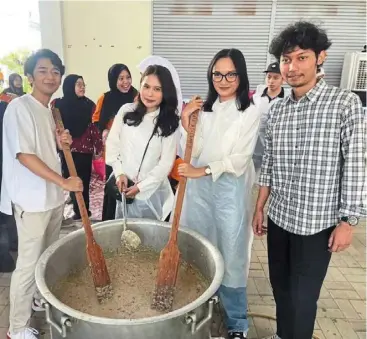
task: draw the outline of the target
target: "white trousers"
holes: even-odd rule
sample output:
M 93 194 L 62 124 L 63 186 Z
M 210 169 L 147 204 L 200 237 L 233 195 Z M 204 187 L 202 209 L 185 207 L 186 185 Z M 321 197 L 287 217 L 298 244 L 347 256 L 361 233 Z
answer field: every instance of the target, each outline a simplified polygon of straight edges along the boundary
M 14 204 L 14 213 L 18 234 L 18 257 L 15 270 L 12 275 L 10 289 L 10 329 L 11 333 L 16 333 L 21 331 L 28 327 L 32 311 L 31 307 L 33 298 L 36 293 L 35 270 L 37 262 L 44 250 L 57 240 L 58 240 L 63 216 L 64 204 L 56 208 L 45 212 L 30 213 L 32 212 L 25 212 L 18 206 Z

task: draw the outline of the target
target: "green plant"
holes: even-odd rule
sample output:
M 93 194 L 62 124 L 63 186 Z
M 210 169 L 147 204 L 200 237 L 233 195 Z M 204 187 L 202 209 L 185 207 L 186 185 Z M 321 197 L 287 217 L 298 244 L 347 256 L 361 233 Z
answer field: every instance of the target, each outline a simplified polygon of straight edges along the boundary
M 31 87 L 29 83 L 27 78 L 24 75 L 24 69 L 23 71 L 24 64 L 27 58 L 31 55 L 31 51 L 27 49 L 19 49 L 4 56 L 4 57 L 0 58 L 0 65 L 6 66 L 9 70 L 10 73 L 17 73 L 21 75 L 23 79 L 23 86 L 24 90 L 27 94 L 31 92 Z

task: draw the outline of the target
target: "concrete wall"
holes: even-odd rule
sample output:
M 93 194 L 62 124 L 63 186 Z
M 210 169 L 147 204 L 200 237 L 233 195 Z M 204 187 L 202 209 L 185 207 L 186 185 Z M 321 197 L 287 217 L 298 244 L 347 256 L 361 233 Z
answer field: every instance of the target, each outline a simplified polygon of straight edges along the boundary
M 62 24 L 62 5 L 60 1 L 56 0 L 57 1 L 39 1 L 40 26 L 41 38 L 41 44 L 42 48 L 47 48 L 52 50 L 58 54 L 65 64 L 64 53 L 63 33 Z M 62 96 L 62 92 L 60 88 L 55 94 L 54 97 L 58 97 Z
M 124 63 L 130 68 L 135 86 L 139 84 L 140 76 L 136 66 L 142 59 L 151 54 L 152 18 L 152 1 L 66 1 L 60 2 L 50 1 L 46 6 L 42 0 L 40 6 L 41 19 L 42 43 L 44 47 L 51 47 L 55 44 L 55 40 L 61 41 L 63 48 L 61 54 L 65 63 L 67 74 L 76 73 L 83 76 L 87 85 L 87 96 L 96 101 L 101 93 L 108 90 L 107 73 L 110 66 L 115 63 Z M 56 5 L 60 7 L 59 21 L 54 19 Z M 62 32 L 58 32 L 57 21 L 62 23 Z M 45 12 L 52 10 L 51 18 L 47 18 Z

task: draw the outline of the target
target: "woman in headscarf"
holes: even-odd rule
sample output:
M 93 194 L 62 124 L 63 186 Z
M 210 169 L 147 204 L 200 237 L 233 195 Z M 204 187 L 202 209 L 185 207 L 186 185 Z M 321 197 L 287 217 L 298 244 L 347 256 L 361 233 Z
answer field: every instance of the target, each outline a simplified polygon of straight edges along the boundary
M 22 78 L 19 74 L 15 73 L 14 73 L 9 76 L 9 87 L 3 90 L 2 94 L 6 94 L 14 96 L 21 96 L 25 94 L 24 90 L 23 89 L 23 82 Z
M 92 120 L 94 124 L 95 122 L 102 133 L 103 143 L 106 141 L 109 131 L 110 130 L 115 116 L 119 110 L 124 104 L 133 103 L 136 96 L 137 96 L 138 92 L 132 85 L 132 79 L 130 71 L 126 65 L 122 64 L 115 64 L 108 70 L 108 79 L 110 90 L 102 95 L 99 99 Z M 116 201 L 114 197 L 108 196 L 106 189 L 103 202 L 102 220 L 115 220 Z M 108 179 L 112 172 L 112 167 L 107 165 L 106 166 L 106 179 Z
M 170 61 L 163 57 L 154 55 L 146 57 L 137 67 L 142 75 L 148 67 L 154 65 L 159 65 L 167 68 L 170 72 L 176 89 L 177 97 L 178 102 L 177 111 L 180 117 L 183 107 L 183 98 L 181 89 L 181 85 L 178 73 L 176 69 Z M 177 133 L 178 140 L 177 141 L 177 153 L 176 160 L 169 177 L 173 191 L 175 192 L 179 181 L 178 169 L 178 165 L 182 163 L 182 159 L 184 154 L 182 148 L 180 144 L 180 133 Z
M 92 214 L 89 211 L 89 189 L 91 177 L 93 154 L 101 155 L 103 148 L 101 133 L 98 129 L 92 122 L 92 116 L 95 106 L 94 102 L 85 96 L 85 84 L 82 76 L 74 74 L 70 74 L 65 79 L 63 85 L 63 97 L 54 101 L 52 105 L 60 110 L 61 115 L 65 128 L 69 130 L 73 140 L 71 146 L 71 150 L 78 175 L 82 179 L 84 188 L 83 195 L 89 216 Z M 73 220 L 80 220 L 81 217 L 74 192 L 70 194 L 73 204 L 74 213 Z M 69 172 L 64 158 L 62 155 L 62 162 L 63 174 L 65 178 L 69 178 Z

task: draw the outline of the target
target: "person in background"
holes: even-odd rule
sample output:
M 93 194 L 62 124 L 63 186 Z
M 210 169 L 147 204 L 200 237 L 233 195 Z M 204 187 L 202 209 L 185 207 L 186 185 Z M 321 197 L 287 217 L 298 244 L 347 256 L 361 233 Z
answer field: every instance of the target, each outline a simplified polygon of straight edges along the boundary
M 53 106 L 59 109 L 65 128 L 68 129 L 73 139 L 71 150 L 78 175 L 82 180 L 84 189 L 83 194 L 84 199 L 89 216 L 91 216 L 89 209 L 89 191 L 92 169 L 92 165 L 93 155 L 101 156 L 103 150 L 102 137 L 100 132 L 96 125 L 92 124 L 92 115 L 96 106 L 90 99 L 85 96 L 85 90 L 86 86 L 82 76 L 74 74 L 70 74 L 65 79 L 63 83 L 63 97 L 59 99 L 54 100 Z M 75 194 L 71 192 L 71 196 L 74 212 L 73 221 L 81 220 L 81 216 Z M 63 174 L 65 178 L 69 177 L 69 173 L 64 156 L 61 155 Z
M 366 178 L 365 156 L 366 152 L 366 121 L 360 100 L 357 95 L 347 90 L 328 85 L 323 79 L 317 79 L 317 68 L 323 64 L 327 49 L 332 45 L 325 31 L 311 23 L 301 21 L 284 28 L 273 40 L 269 52 L 279 60 L 281 73 L 286 82 L 293 88 L 291 94 L 271 107 L 265 138 L 265 148 L 259 181 L 260 188 L 253 219 L 253 231 L 260 236 L 267 232 L 268 254 L 270 280 L 276 304 L 277 332 L 272 338 L 291 339 L 312 339 L 319 295 L 328 267 L 332 253 L 344 251 L 351 243 L 354 229 L 357 225 L 359 217 L 366 214 L 364 185 Z M 264 227 L 264 207 L 269 197 L 268 217 L 267 228 Z
M 253 158 L 255 169 L 258 175 L 260 170 L 262 161 L 262 157 L 264 152 L 264 143 L 265 133 L 267 122 L 269 118 L 268 113 L 271 106 L 279 99 L 283 99 L 285 95 L 285 91 L 283 87 L 282 88 L 283 80 L 280 71 L 280 67 L 278 62 L 272 62 L 267 68 L 264 72 L 266 75 L 266 85 L 258 85 L 256 90 L 252 97 L 253 102 L 254 101 L 255 105 L 259 107 L 261 115 L 261 119 L 258 139 L 256 144 L 254 153 Z
M 135 198 L 132 203 L 127 206 L 128 217 L 135 218 L 148 218 L 164 221 L 171 211 L 174 201 L 174 195 L 169 184 L 168 175 L 174 163 L 177 146 L 177 138 L 176 134 L 179 124 L 179 117 L 177 113 L 177 95 L 171 74 L 167 68 L 158 65 L 148 66 L 142 76 L 140 89 L 136 104 L 125 104 L 117 114 L 107 139 L 106 148 L 106 163 L 112 166 L 118 188 L 127 198 Z M 116 218 L 123 217 L 121 202 L 117 203 Z M 133 182 L 128 186 L 129 178 Z
M 12 272 L 15 268 L 15 262 L 10 252 L 11 251 L 17 251 L 18 246 L 17 242 L 18 242 L 17 238 L 16 227 L 14 216 L 5 214 L 0 211 L 0 272 L 3 273 Z M 3 140 L 3 120 L 8 101 L 3 101 L 0 96 L 0 194 L 1 192 L 2 171 L 3 157 L 3 146 L 2 148 Z M 8 98 L 9 102 L 11 101 L 11 98 Z
M 0 212 L 0 221 L 3 225 L 7 225 L 3 229 L 3 230 L 7 229 L 7 232 L 4 232 L 3 235 L 7 234 L 8 243 L 8 247 L 10 251 L 17 252 L 18 248 L 18 239 L 16 225 L 14 215 L 7 215 Z M 9 92 L 8 93 L 2 92 L 0 95 L 0 133 L 1 131 L 0 138 L 0 181 L 2 181 L 3 152 L 3 121 L 5 112 L 8 105 L 11 101 L 18 96 Z M 4 254 L 6 259 L 9 259 L 8 262 L 11 262 L 10 257 Z M 1 191 L 1 182 L 0 184 L 0 193 Z M 3 247 L 5 242 L 3 241 Z
M 7 94 L 12 95 L 16 97 L 24 95 L 25 93 L 23 89 L 23 82 L 22 78 L 19 74 L 15 73 L 12 73 L 9 77 L 9 87 L 3 90 L 2 94 Z
M 34 272 L 38 260 L 45 249 L 58 239 L 63 216 L 64 204 L 64 196 L 63 191 L 83 191 L 83 184 L 79 178 L 73 177 L 66 179 L 62 177 L 60 159 L 58 155 L 57 148 L 61 149 L 63 143 L 71 145 L 72 139 L 67 129 L 61 133 L 56 128 L 49 105 L 50 99 L 60 86 L 61 78 L 64 73 L 64 67 L 58 55 L 47 49 L 42 49 L 31 55 L 24 64 L 24 73 L 32 84 L 32 94 L 27 94 L 13 100 L 9 104 L 4 115 L 3 158 L 3 173 L 1 190 L 0 211 L 9 215 L 14 214 L 17 226 L 19 243 L 16 268 L 12 275 L 10 289 L 10 311 L 9 315 L 10 325 L 7 339 L 36 339 L 37 331 L 29 326 L 32 309 L 32 300 L 36 298 L 33 305 L 41 308 L 36 291 L 36 286 Z
M 1 68 L 0 69 L 0 86 L 3 86 L 4 84 L 4 75 Z
M 102 134 L 103 143 L 105 143 L 110 129 L 112 125 L 115 116 L 121 107 L 125 104 L 134 102 L 134 100 L 138 93 L 136 89 L 132 85 L 132 79 L 130 71 L 126 65 L 122 64 L 115 64 L 108 70 L 108 79 L 110 90 L 102 95 L 99 99 L 91 121 L 97 125 Z M 108 195 L 105 189 L 103 204 L 102 219 L 103 221 L 115 219 L 116 203 L 115 198 Z M 107 180 L 112 173 L 112 167 L 107 165 L 106 166 L 106 178 Z
M 319 68 L 318 66 L 317 73 L 317 78 L 320 79 L 325 77 L 325 73 L 324 68 L 320 66 Z
M 195 96 L 181 114 L 183 149 L 185 144 L 190 115 L 201 108 L 197 125 L 191 165 L 186 163 L 179 165 L 178 171 L 180 175 L 189 178 L 181 218 L 181 224 L 203 235 L 215 245 L 223 255 L 225 268 L 224 279 L 218 291 L 225 313 L 225 323 L 228 330 L 230 339 L 245 339 L 249 328 L 247 316 L 247 300 L 246 289 L 253 236 L 251 226 L 251 196 L 255 175 L 252 157 L 256 142 L 260 119 L 259 109 L 249 100 L 249 83 L 245 58 L 238 49 L 224 49 L 217 53 L 209 65 L 207 76 L 209 91 L 204 103 Z

